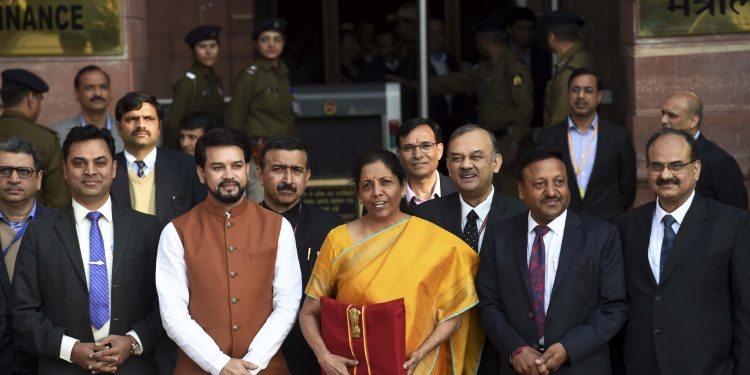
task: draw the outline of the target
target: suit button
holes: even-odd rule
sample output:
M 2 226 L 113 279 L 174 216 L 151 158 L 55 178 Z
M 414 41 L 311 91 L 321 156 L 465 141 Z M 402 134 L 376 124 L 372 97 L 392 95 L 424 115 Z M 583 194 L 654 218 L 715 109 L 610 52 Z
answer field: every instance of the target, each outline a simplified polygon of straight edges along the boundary
M 654 335 L 659 335 L 663 332 L 659 329 L 655 329 L 654 331 Z
M 230 245 L 228 248 L 228 252 L 233 253 L 236 249 L 237 248 L 233 245 Z
M 240 300 L 236 297 L 232 297 L 231 299 L 231 303 L 233 304 L 237 304 L 239 301 Z
M 233 271 L 229 273 L 229 275 L 231 278 L 235 278 L 238 274 L 235 272 Z
M 528 319 L 533 319 L 534 317 L 534 313 L 530 312 L 527 315 Z
M 660 302 L 662 300 L 661 296 L 658 295 L 654 297 L 654 299 L 656 302 Z
M 235 332 L 238 331 L 240 327 L 238 325 L 234 325 L 230 328 Z
M 234 223 L 228 222 L 226 224 L 227 229 L 228 228 L 232 228 L 233 224 Z

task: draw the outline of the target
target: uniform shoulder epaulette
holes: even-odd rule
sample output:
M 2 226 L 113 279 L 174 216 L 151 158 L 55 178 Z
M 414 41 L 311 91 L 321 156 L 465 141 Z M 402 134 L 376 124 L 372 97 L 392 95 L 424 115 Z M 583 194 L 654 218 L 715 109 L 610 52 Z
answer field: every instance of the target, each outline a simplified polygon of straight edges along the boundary
M 196 79 L 197 75 L 189 71 L 185 73 L 185 76 L 188 78 L 192 80 Z
M 248 74 L 252 75 L 255 75 L 258 69 L 256 65 L 252 65 L 245 70 Z
M 54 137 L 59 139 L 60 138 L 60 134 L 55 130 L 43 125 L 37 124 L 33 124 L 40 128 L 54 136 Z

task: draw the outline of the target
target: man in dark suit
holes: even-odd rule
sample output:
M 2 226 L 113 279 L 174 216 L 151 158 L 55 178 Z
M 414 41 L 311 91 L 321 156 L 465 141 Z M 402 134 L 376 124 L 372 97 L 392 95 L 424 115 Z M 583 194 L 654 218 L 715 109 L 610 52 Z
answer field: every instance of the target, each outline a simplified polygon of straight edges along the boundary
M 458 188 L 458 192 L 435 199 L 418 206 L 415 215 L 432 222 L 466 241 L 471 247 L 478 251 L 481 246 L 486 226 L 524 212 L 525 208 L 521 202 L 495 191 L 492 183 L 494 174 L 499 172 L 502 162 L 502 158 L 494 135 L 481 127 L 470 124 L 457 128 L 451 136 L 448 143 L 448 168 L 451 179 Z M 497 374 L 500 366 L 500 360 L 496 351 L 490 342 L 485 340 L 479 371 L 478 374 Z M 476 315 L 475 320 L 466 324 L 480 324 Z
M 435 198 L 451 194 L 457 191 L 455 185 L 445 176 L 437 170 L 439 162 L 443 156 L 442 130 L 439 124 L 433 120 L 422 118 L 416 118 L 405 122 L 399 127 L 396 135 L 397 143 L 397 155 L 407 172 L 406 193 L 400 204 L 401 211 L 409 214 L 413 214 L 418 205 Z
M 30 141 L 20 138 L 10 138 L 0 142 L 0 247 L 2 251 L 0 258 L 0 374 L 36 374 L 37 362 L 32 350 L 22 345 L 22 340 L 16 340 L 9 325 L 7 303 L 10 297 L 10 290 L 20 243 L 25 232 L 31 222 L 55 211 L 45 207 L 35 199 L 35 194 L 40 190 L 43 177 L 42 160 L 40 153 Z
M 694 188 L 704 169 L 693 137 L 681 130 L 662 128 L 649 139 L 646 150 L 649 187 L 657 194 L 657 200 L 632 210 L 616 220 L 622 242 L 630 307 L 628 321 L 624 333 L 624 361 L 626 374 L 750 374 L 750 242 L 750 217 L 747 212 L 701 196 Z
M 112 185 L 112 197 L 119 204 L 157 217 L 162 226 L 184 213 L 205 199 L 206 192 L 197 178 L 195 161 L 184 153 L 156 147 L 161 133 L 163 116 L 162 108 L 153 95 L 140 92 L 130 92 L 123 97 L 116 103 L 115 114 L 118 131 L 124 142 L 124 151 L 116 155 L 118 173 Z
M 693 92 L 677 92 L 666 101 L 663 107 L 661 120 L 662 126 L 683 130 L 693 136 L 697 143 L 697 148 L 703 168 L 701 176 L 696 187 L 696 191 L 705 198 L 714 199 L 723 203 L 746 210 L 748 209 L 748 194 L 743 179 L 743 175 L 735 159 L 719 146 L 704 137 L 700 129 L 702 121 L 703 105 L 701 99 Z
M 618 232 L 612 224 L 568 210 L 570 195 L 567 182 L 567 173 L 562 154 L 554 148 L 540 147 L 531 150 L 520 159 L 517 174 L 520 195 L 530 211 L 490 227 L 481 251 L 477 286 L 481 318 L 486 334 L 499 350 L 501 359 L 510 360 L 511 366 L 501 366 L 500 374 L 528 374 L 556 372 L 562 374 L 608 374 L 610 370 L 608 342 L 620 329 L 625 322 L 627 309 L 623 263 Z
M 264 189 L 264 198 L 260 205 L 283 216 L 288 220 L 293 227 L 301 272 L 303 289 L 307 284 L 320 249 L 329 231 L 337 226 L 343 224 L 343 220 L 337 215 L 306 204 L 301 199 L 311 175 L 306 147 L 300 140 L 294 137 L 282 135 L 270 139 L 264 146 L 260 154 L 259 178 Z M 287 365 L 292 374 L 315 374 L 321 371 L 316 356 L 307 344 L 301 332 L 299 324 L 295 324 L 282 346 L 282 351 L 287 359 Z M 303 295 L 300 304 L 305 300 Z
M 566 120 L 542 131 L 539 138 L 539 144 L 555 148 L 562 152 L 567 170 L 569 188 L 571 192 L 571 207 L 576 210 L 611 222 L 630 207 L 635 199 L 636 187 L 636 167 L 634 147 L 627 130 L 617 125 L 601 120 L 597 113 L 597 107 L 601 101 L 601 82 L 595 71 L 587 68 L 573 70 L 568 85 L 568 98 L 570 113 Z
M 109 196 L 109 189 L 116 172 L 114 140 L 108 131 L 90 125 L 71 129 L 63 145 L 64 175 L 73 195 L 72 204 L 54 214 L 34 222 L 25 233 L 19 251 L 11 292 L 11 320 L 16 338 L 27 342 L 37 354 L 40 374 L 79 374 L 95 372 L 130 374 L 155 374 L 156 368 L 152 350 L 162 333 L 154 280 L 156 254 L 160 227 L 157 220 L 112 202 Z

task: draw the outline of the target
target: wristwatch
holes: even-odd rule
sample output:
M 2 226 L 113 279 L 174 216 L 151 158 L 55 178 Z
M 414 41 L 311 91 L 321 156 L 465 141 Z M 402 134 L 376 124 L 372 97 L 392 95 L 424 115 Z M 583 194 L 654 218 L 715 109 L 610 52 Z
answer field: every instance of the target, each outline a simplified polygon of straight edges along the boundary
M 140 355 L 144 352 L 141 346 L 138 341 L 133 336 L 129 335 L 127 336 L 130 338 L 131 344 L 130 354 L 133 355 Z

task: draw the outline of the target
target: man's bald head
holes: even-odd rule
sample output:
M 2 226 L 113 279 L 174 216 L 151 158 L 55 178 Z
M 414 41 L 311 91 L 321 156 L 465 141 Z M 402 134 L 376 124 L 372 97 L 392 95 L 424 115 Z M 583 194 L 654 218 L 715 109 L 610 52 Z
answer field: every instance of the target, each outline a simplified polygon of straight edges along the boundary
M 692 92 L 682 91 L 676 93 L 666 100 L 661 111 L 662 115 L 661 120 L 662 126 L 672 128 L 684 130 L 693 136 L 698 131 L 702 119 L 703 105 L 699 96 Z

